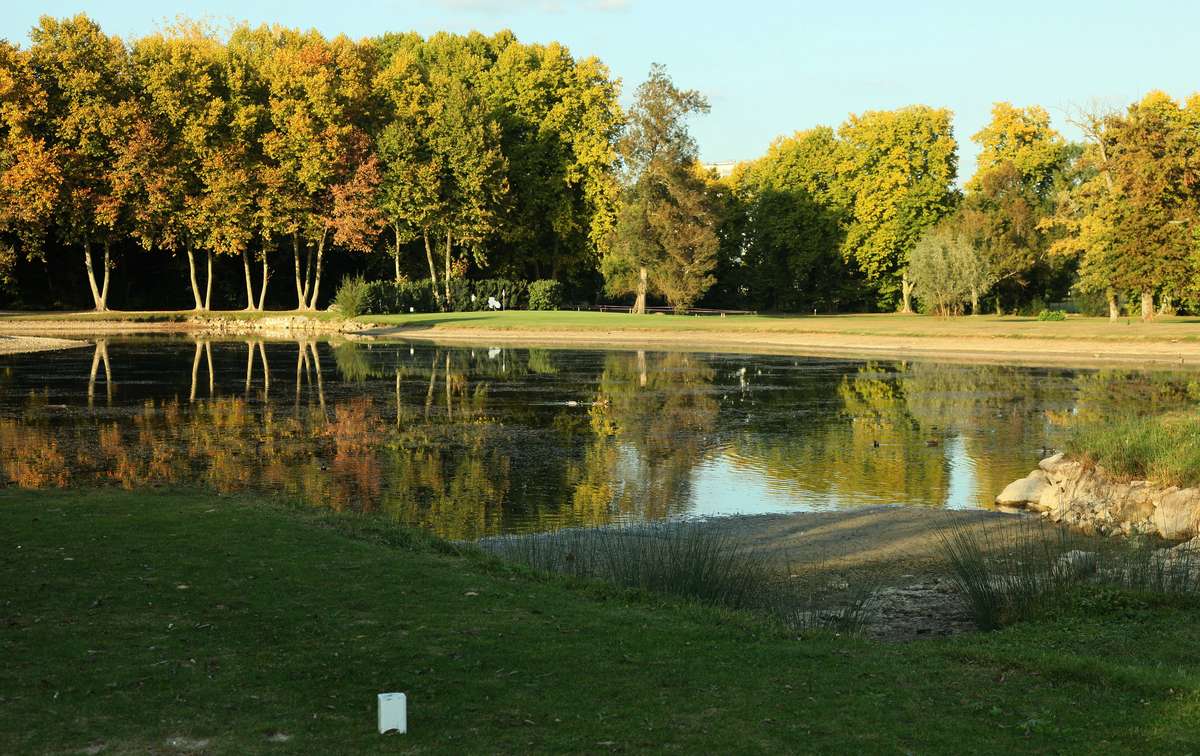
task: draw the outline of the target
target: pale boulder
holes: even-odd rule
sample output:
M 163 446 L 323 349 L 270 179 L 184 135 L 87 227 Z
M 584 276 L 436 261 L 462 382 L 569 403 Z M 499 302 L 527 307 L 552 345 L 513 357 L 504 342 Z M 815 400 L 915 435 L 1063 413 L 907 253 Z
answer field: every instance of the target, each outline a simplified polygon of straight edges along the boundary
M 1028 477 L 1010 483 L 996 498 L 996 504 L 1003 506 L 1024 505 L 1033 502 L 1038 502 L 1048 485 L 1046 474 L 1042 469 L 1033 471 Z

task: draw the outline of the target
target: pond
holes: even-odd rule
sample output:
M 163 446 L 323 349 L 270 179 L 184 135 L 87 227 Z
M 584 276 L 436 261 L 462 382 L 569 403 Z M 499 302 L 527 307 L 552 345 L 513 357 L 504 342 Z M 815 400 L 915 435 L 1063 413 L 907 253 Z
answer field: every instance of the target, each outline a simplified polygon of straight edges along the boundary
M 375 513 L 455 538 L 673 518 L 855 507 L 883 503 L 959 508 L 986 507 L 1006 483 L 1025 474 L 1061 440 L 1060 420 L 1077 412 L 1105 412 L 1195 400 L 1197 375 L 1015 367 L 894 360 L 860 360 L 670 352 L 440 346 L 374 342 L 192 340 L 182 336 L 106 339 L 84 349 L 0 357 L 0 478 L 8 485 L 35 488 L 100 484 L 136 488 L 199 484 L 221 493 L 268 491 L 315 506 Z

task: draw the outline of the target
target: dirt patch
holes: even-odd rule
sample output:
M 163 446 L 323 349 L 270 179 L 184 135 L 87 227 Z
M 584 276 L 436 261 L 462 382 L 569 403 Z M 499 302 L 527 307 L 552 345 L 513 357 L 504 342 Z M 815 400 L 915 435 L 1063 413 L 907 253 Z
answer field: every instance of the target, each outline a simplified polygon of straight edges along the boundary
M 949 527 L 988 532 L 991 537 L 984 541 L 1002 544 L 1004 531 L 1011 529 L 1014 534 L 1030 525 L 1030 517 L 983 510 L 951 511 L 895 506 L 876 506 L 853 510 L 715 518 L 706 523 L 767 557 L 832 607 L 865 590 L 873 591 L 867 635 L 881 640 L 902 641 L 949 635 L 976 629 L 966 604 L 950 578 L 950 568 L 942 552 L 940 534 Z
M 32 336 L 0 335 L 0 355 L 5 355 L 60 350 L 88 346 L 87 342 L 76 340 Z

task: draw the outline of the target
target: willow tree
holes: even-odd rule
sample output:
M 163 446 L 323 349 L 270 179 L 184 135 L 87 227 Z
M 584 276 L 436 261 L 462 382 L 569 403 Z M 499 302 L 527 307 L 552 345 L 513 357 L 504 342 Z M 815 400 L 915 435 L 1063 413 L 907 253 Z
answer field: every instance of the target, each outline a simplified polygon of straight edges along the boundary
M 954 185 L 957 167 L 957 147 L 953 136 L 950 111 L 918 105 L 891 111 L 872 111 L 850 117 L 838 130 L 840 145 L 839 173 L 849 214 L 842 250 L 844 258 L 858 267 L 870 283 L 878 287 L 883 299 L 893 301 L 899 292 L 901 312 L 911 312 L 912 283 L 906 273 L 909 255 L 924 232 L 952 209 L 956 200 Z
M 689 307 L 712 285 L 718 244 L 715 228 L 716 216 L 706 194 L 707 187 L 697 168 L 697 146 L 687 130 L 686 120 L 689 115 L 708 112 L 708 103 L 698 91 L 677 89 L 662 65 L 653 65 L 648 78 L 637 90 L 635 102 L 628 114 L 628 127 L 619 145 L 624 171 L 624 186 L 615 226 L 602 262 L 606 290 L 611 294 L 635 293 L 634 312 L 645 313 L 647 295 L 652 291 L 662 292 L 677 309 Z
M 82 248 L 84 266 L 96 311 L 106 310 L 112 260 L 110 246 L 121 238 L 124 205 L 113 184 L 117 177 L 115 166 L 119 147 L 126 141 L 133 108 L 127 49 L 118 37 L 106 35 L 95 22 L 81 14 L 61 21 L 44 15 L 30 33 L 30 68 L 46 93 L 45 143 L 54 155 L 61 183 L 49 222 L 56 227 L 63 243 Z M 92 248 L 98 243 L 102 248 L 101 276 L 97 277 Z

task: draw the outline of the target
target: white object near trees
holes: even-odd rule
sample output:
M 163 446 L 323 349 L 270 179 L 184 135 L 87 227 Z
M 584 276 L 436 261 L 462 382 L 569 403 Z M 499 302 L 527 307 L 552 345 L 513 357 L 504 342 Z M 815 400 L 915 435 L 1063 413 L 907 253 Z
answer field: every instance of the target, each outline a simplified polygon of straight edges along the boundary
M 497 310 L 502 309 L 502 305 L 500 301 L 493 297 L 489 296 L 487 305 L 489 309 L 493 310 Z
M 406 695 L 402 693 L 379 693 L 378 698 L 378 730 L 380 734 L 392 732 L 404 735 L 407 731 Z

